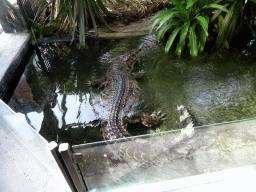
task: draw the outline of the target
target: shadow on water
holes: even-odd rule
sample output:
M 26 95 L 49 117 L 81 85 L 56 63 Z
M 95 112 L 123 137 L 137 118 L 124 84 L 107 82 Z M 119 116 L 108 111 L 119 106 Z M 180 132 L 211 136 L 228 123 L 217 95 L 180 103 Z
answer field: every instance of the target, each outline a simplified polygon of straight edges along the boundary
M 155 44 L 155 36 L 146 36 L 131 39 L 113 40 L 89 41 L 85 49 L 79 49 L 75 43 L 70 47 L 64 43 L 42 45 L 38 49 L 32 63 L 28 66 L 9 104 L 18 113 L 34 128 L 49 141 L 68 142 L 72 144 L 78 144 L 102 140 L 100 129 L 99 113 L 104 114 L 104 110 L 100 104 L 100 94 L 103 89 L 87 87 L 86 83 L 105 75 L 110 65 L 110 59 L 129 51 L 145 43 L 147 48 L 144 53 L 136 62 L 135 71 L 144 70 L 146 73 L 143 79 L 137 79 L 141 89 L 140 108 L 146 112 L 161 111 L 167 113 L 166 119 L 161 125 L 151 128 L 144 127 L 140 124 L 130 124 L 128 128 L 133 135 L 161 132 L 180 128 L 177 106 L 183 104 L 190 110 L 196 125 L 202 125 L 255 117 L 256 113 L 255 74 L 256 68 L 253 58 L 253 49 L 241 56 L 240 52 L 229 53 L 223 56 L 206 54 L 197 59 L 183 58 L 177 58 L 171 54 L 164 54 L 163 46 Z

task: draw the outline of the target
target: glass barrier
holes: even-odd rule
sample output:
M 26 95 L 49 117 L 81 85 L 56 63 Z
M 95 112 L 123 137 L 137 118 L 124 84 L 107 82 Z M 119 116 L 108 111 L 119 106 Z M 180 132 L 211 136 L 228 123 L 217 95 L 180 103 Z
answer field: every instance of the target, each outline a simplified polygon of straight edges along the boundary
M 93 191 L 108 191 L 125 187 L 129 187 L 141 184 L 161 182 L 191 176 L 213 172 L 249 165 L 255 164 L 256 160 L 255 151 L 256 153 L 256 119 L 246 120 L 195 128 L 193 133 L 189 136 L 182 130 L 159 133 L 155 134 L 109 141 L 79 145 L 72 146 L 74 153 L 82 153 L 83 157 L 82 162 L 78 163 L 85 181 L 89 189 Z

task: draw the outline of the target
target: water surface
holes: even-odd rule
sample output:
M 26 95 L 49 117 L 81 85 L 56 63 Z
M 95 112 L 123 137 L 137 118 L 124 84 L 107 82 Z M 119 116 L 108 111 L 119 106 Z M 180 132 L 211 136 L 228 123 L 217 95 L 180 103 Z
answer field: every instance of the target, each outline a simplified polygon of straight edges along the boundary
M 150 113 L 154 111 L 161 111 L 167 114 L 166 119 L 161 125 L 152 128 L 148 128 L 139 124 L 129 124 L 129 131 L 134 135 L 153 133 L 180 128 L 177 106 L 182 104 L 186 106 L 192 115 L 196 126 L 256 117 L 255 88 L 255 79 L 256 65 L 252 58 L 253 53 L 241 55 L 242 51 L 224 53 L 222 59 L 219 55 L 209 54 L 204 54 L 197 59 L 192 59 L 185 54 L 182 58 L 178 58 L 171 52 L 164 55 L 164 46 L 155 43 L 155 35 L 129 39 L 90 41 L 85 48 L 81 49 L 75 43 L 70 46 L 66 43 L 45 45 L 39 47 L 32 62 L 27 68 L 19 86 L 16 90 L 9 105 L 24 118 L 42 135 L 49 141 L 68 142 L 72 144 L 78 144 L 102 140 L 100 129 L 99 113 L 105 113 L 100 104 L 100 99 L 102 88 L 94 88 L 86 86 L 87 82 L 101 77 L 105 75 L 110 65 L 110 59 L 136 48 L 142 44 L 146 46 L 145 52 L 136 60 L 135 71 L 142 70 L 146 72 L 144 78 L 137 80 L 141 89 L 140 109 Z

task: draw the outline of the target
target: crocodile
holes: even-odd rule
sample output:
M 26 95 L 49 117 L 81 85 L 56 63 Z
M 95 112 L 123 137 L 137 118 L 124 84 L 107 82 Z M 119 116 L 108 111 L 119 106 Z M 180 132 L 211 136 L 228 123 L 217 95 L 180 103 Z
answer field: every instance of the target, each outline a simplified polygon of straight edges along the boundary
M 107 109 L 108 112 L 106 116 L 100 117 L 101 121 L 101 132 L 104 140 L 111 140 L 131 136 L 127 129 L 127 123 L 133 123 L 140 122 L 147 127 L 151 127 L 161 123 L 164 118 L 165 114 L 160 111 L 158 113 L 154 112 L 151 115 L 142 111 L 138 110 L 139 99 L 140 93 L 139 87 L 137 83 L 136 78 L 140 78 L 144 76 L 144 71 L 133 72 L 133 68 L 138 54 L 144 50 L 143 46 L 138 47 L 140 48 L 116 57 L 111 60 L 111 64 L 106 75 L 89 83 L 89 85 L 94 86 L 101 84 L 105 86 L 101 98 L 103 107 Z

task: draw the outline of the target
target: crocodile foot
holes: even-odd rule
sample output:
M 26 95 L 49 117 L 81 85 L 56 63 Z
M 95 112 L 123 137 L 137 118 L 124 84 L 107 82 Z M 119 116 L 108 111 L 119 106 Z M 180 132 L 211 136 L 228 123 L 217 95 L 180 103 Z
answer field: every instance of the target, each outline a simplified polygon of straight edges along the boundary
M 142 70 L 138 71 L 140 72 L 134 72 L 132 73 L 133 77 L 138 78 L 142 78 L 144 76 L 145 72 Z
M 141 70 L 137 73 L 142 75 L 146 73 L 142 70 Z
M 167 115 L 166 114 L 161 112 L 162 111 L 160 111 L 156 113 L 155 111 L 150 115 L 146 113 L 143 113 L 141 117 L 141 120 L 142 124 L 148 127 L 151 127 L 160 123 L 166 118 L 163 118 Z
M 161 116 L 161 118 L 165 117 L 166 115 L 166 113 L 162 113 L 161 109 L 160 111 L 156 113 L 156 111 L 155 111 L 150 115 L 152 116 L 156 116 L 154 115 Z

